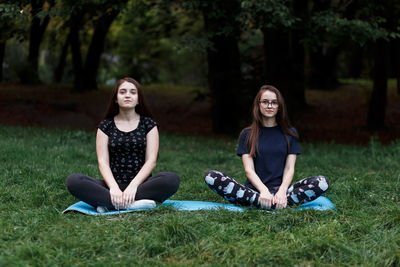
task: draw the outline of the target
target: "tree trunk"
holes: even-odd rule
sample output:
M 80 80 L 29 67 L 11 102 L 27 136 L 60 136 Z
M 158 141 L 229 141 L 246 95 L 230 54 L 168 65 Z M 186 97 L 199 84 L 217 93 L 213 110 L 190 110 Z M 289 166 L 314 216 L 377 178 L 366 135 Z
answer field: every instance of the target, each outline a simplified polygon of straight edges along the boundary
M 87 90 L 97 89 L 97 80 L 96 80 L 100 62 L 101 55 L 104 49 L 104 45 L 106 36 L 113 21 L 119 13 L 119 9 L 113 9 L 109 12 L 107 12 L 102 16 L 100 17 L 96 24 L 95 30 L 89 47 L 88 53 L 86 57 L 84 69 L 85 80 L 84 81 L 84 89 Z
M 264 38 L 265 72 L 266 83 L 276 86 L 282 93 L 287 103 L 289 114 L 299 109 L 306 104 L 305 98 L 304 75 L 304 48 L 294 43 L 297 41 L 292 32 L 280 30 L 263 30 Z
M 60 83 L 62 80 L 64 70 L 66 63 L 66 59 L 68 52 L 68 48 L 70 44 L 71 34 L 71 32 L 70 32 L 67 37 L 62 49 L 58 63 L 54 71 L 54 75 L 53 79 L 55 83 Z
M 240 59 L 238 44 L 239 29 L 235 18 L 240 10 L 240 6 L 238 1 L 228 1 L 218 0 L 210 3 L 202 10 L 203 14 L 206 32 L 211 35 L 210 41 L 212 46 L 207 49 L 208 69 L 208 78 L 209 86 L 212 98 L 212 111 L 213 131 L 216 133 L 226 133 L 230 134 L 235 133 L 238 129 L 242 108 L 240 99 L 241 85 L 241 80 Z M 219 14 L 215 15 L 217 11 Z
M 304 36 L 303 25 L 298 25 L 291 30 L 277 29 L 263 29 L 264 38 L 265 72 L 266 83 L 276 86 L 282 93 L 287 103 L 287 107 L 290 114 L 306 105 L 305 96 L 305 67 L 304 63 L 305 59 L 305 50 L 300 41 Z M 293 4 L 294 13 L 299 17 L 305 17 L 305 11 L 307 7 L 307 0 L 296 0 Z
M 290 55 L 289 36 L 289 32 L 281 30 L 264 29 L 263 32 L 264 63 L 265 75 L 267 82 L 272 85 L 276 85 L 278 87 L 281 82 L 286 80 L 288 78 L 287 74 L 288 66 L 291 62 Z
M 304 67 L 305 53 L 305 49 L 301 41 L 305 37 L 304 29 L 304 25 L 308 20 L 307 14 L 308 2 L 307 0 L 297 0 L 293 2 L 293 11 L 296 16 L 302 18 L 303 24 L 301 27 L 295 27 L 291 30 L 290 43 L 290 57 L 291 61 L 290 65 L 289 74 L 293 82 L 291 88 L 287 87 L 286 90 L 290 92 L 289 96 L 289 102 L 287 102 L 293 106 L 288 106 L 288 110 L 294 111 L 302 108 L 306 106 L 305 91 L 305 71 Z
M 71 46 L 72 60 L 73 65 L 74 81 L 74 90 L 78 92 L 83 90 L 84 86 L 83 84 L 82 61 L 81 48 L 79 36 L 79 32 L 83 16 L 83 12 L 79 12 L 72 17 L 71 16 L 70 23 L 70 29 L 69 38 Z
M 3 64 L 5 52 L 6 41 L 4 40 L 0 40 L 0 82 L 4 81 L 3 80 Z
M 364 52 L 364 48 L 359 46 L 358 44 L 353 44 L 351 50 L 348 60 L 348 76 L 352 78 L 360 78 L 362 72 L 363 66 Z
M 319 47 L 317 51 L 311 53 L 310 58 L 311 71 L 310 75 L 311 76 L 307 78 L 309 87 L 317 89 L 334 89 L 338 84 L 338 80 L 336 71 L 337 69 L 337 57 L 339 52 L 339 48 L 332 48 L 323 46 Z
M 337 57 L 339 52 L 339 48 L 333 46 L 328 42 L 323 42 L 320 46 L 312 48 L 309 53 L 310 57 L 310 71 L 306 79 L 308 87 L 315 89 L 330 89 L 335 88 L 338 84 L 338 80 L 336 71 L 337 67 Z M 312 6 L 312 10 L 308 11 L 314 13 L 323 12 L 330 9 L 332 4 L 332 0 L 326 1 L 314 1 L 308 0 L 308 6 Z M 300 9 L 301 8 L 297 7 L 303 15 L 308 12 Z
M 391 42 L 393 42 L 394 49 L 394 58 L 393 56 L 394 64 L 394 76 L 397 81 L 397 94 L 400 95 L 400 41 L 399 39 L 395 39 Z
M 387 84 L 389 64 L 389 42 L 382 40 L 377 40 L 375 44 L 374 55 L 374 59 L 375 61 L 374 66 L 373 89 L 370 101 L 367 122 L 367 127 L 371 129 L 383 129 L 385 124 L 384 124 L 386 108 L 387 98 Z
M 38 73 L 38 65 L 39 51 L 40 45 L 42 41 L 45 30 L 51 18 L 47 15 L 41 20 L 37 15 L 43 6 L 43 1 L 38 1 L 32 0 L 31 3 L 32 8 L 31 13 L 33 18 L 31 24 L 29 41 L 28 64 L 27 66 L 20 75 L 21 82 L 26 83 L 39 83 L 40 81 Z

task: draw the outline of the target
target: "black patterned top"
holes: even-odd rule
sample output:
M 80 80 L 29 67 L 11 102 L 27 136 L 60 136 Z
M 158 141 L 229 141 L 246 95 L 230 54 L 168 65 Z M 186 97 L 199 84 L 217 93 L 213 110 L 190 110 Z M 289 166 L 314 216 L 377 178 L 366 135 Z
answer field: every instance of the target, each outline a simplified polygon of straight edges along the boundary
M 146 145 L 146 134 L 158 124 L 155 121 L 148 117 L 140 116 L 140 119 L 137 128 L 129 132 L 120 131 L 116 126 L 113 118 L 105 119 L 99 124 L 98 128 L 108 136 L 108 146 L 110 167 L 115 179 L 118 184 L 123 184 L 130 183 L 131 181 L 137 174 L 145 163 Z

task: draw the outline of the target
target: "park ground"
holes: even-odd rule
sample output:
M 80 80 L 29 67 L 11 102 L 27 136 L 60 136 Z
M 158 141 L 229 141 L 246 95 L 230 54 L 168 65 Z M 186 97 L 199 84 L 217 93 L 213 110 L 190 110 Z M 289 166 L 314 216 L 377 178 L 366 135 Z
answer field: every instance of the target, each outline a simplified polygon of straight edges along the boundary
M 64 209 L 77 201 L 65 188 L 65 178 L 72 173 L 83 173 L 93 177 L 100 177 L 96 159 L 94 130 L 104 111 L 109 94 L 109 88 L 83 94 L 70 93 L 68 87 L 28 86 L 0 84 L 0 160 L 2 168 L 0 178 L 0 266 L 320 266 L 400 266 L 400 164 L 398 157 L 400 150 L 400 140 L 393 141 L 398 135 L 399 97 L 391 87 L 388 100 L 387 131 L 370 132 L 364 129 L 370 85 L 345 85 L 334 91 L 306 91 L 310 107 L 294 120 L 305 141 L 302 145 L 302 155 L 297 158 L 294 181 L 313 175 L 325 175 L 331 182 L 326 196 L 335 203 L 337 210 L 326 211 L 285 209 L 275 213 L 253 210 L 242 212 L 231 212 L 222 210 L 183 212 L 167 207 L 161 207 L 151 210 L 112 216 L 87 216 L 76 213 L 61 214 Z M 235 136 L 221 138 L 212 135 L 208 102 L 192 102 L 194 95 L 184 88 L 176 87 L 149 86 L 145 88 L 161 127 L 160 154 L 155 172 L 170 171 L 178 173 L 181 178 L 180 189 L 171 198 L 177 200 L 195 200 L 228 203 L 207 187 L 203 175 L 210 169 L 222 170 L 242 183 L 245 176 L 240 158 L 235 155 L 237 141 Z
M 366 146 L 331 143 L 302 143 L 302 154 L 296 162 L 295 180 L 312 175 L 322 174 L 329 178 L 330 186 L 326 196 L 336 204 L 336 211 L 325 211 L 285 209 L 276 213 L 253 210 L 242 212 L 231 212 L 222 210 L 185 212 L 166 207 L 132 213 L 109 216 L 87 216 L 76 213 L 61 214 L 64 209 L 77 201 L 65 188 L 65 178 L 72 173 L 81 173 L 100 178 L 96 158 L 94 133 L 80 130 L 69 130 L 23 127 L 0 126 L 0 160 L 2 168 L 0 175 L 0 249 L 0 266 L 249 266 L 400 266 L 400 164 L 398 159 L 400 145 L 398 141 L 388 145 L 382 145 L 372 139 Z M 228 203 L 208 188 L 204 182 L 204 174 L 211 169 L 221 170 L 244 183 L 244 173 L 241 161 L 235 154 L 236 144 L 235 138 L 218 139 L 186 134 L 172 134 L 161 132 L 160 156 L 154 172 L 169 171 L 178 173 L 181 178 L 180 189 L 171 199 L 220 202 Z
M 295 114 L 289 114 L 294 125 L 298 130 L 304 142 L 330 142 L 350 144 L 367 144 L 373 138 L 382 143 L 386 144 L 400 138 L 400 96 L 396 91 L 394 82 L 389 82 L 388 99 L 385 122 L 386 128 L 382 130 L 369 130 L 365 127 L 367 118 L 368 106 L 372 88 L 372 83 L 365 81 L 345 81 L 335 90 L 326 91 L 314 90 L 306 90 L 306 98 L 308 106 Z M 0 88 L 0 125 L 79 129 L 93 131 L 101 120 L 107 104 L 111 89 L 110 87 L 104 87 L 98 90 L 84 93 L 72 93 L 69 86 L 51 85 L 24 85 L 8 83 L 1 83 Z M 172 134 L 177 132 L 209 136 L 213 135 L 211 127 L 210 100 L 195 101 L 196 89 L 177 86 L 152 85 L 144 87 L 146 97 L 157 120 L 161 126 L 161 130 Z

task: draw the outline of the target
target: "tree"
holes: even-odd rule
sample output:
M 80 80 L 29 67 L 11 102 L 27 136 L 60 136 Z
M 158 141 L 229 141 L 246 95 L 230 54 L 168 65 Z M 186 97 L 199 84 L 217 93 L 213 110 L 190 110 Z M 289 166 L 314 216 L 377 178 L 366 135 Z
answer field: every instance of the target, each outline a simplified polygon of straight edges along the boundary
M 96 80 L 100 62 L 100 57 L 104 49 L 104 43 L 109 29 L 111 24 L 120 12 L 120 8 L 109 8 L 98 18 L 91 41 L 83 69 L 84 78 L 84 89 L 97 89 L 97 80 Z M 125 2 L 124 0 L 119 2 Z
M 60 83 L 62 80 L 63 74 L 67 59 L 68 51 L 70 45 L 71 39 L 71 34 L 68 34 L 64 43 L 62 46 L 61 53 L 59 57 L 58 62 L 55 69 L 54 68 L 53 77 L 53 81 L 56 83 Z
M 39 57 L 40 45 L 42 41 L 45 30 L 50 20 L 49 10 L 54 6 L 54 0 L 49 1 L 31 0 L 30 3 L 30 12 L 31 18 L 29 38 L 29 48 L 27 64 L 21 71 L 19 75 L 22 83 L 39 83 L 40 81 L 38 73 L 38 63 Z
M 381 22 L 383 34 L 378 38 L 374 44 L 374 63 L 373 86 L 373 90 L 370 99 L 367 122 L 367 127 L 371 129 L 383 129 L 385 126 L 385 118 L 387 99 L 387 81 L 389 74 L 390 64 L 396 62 L 390 60 L 390 42 L 394 43 L 391 38 L 400 38 L 400 30 L 398 27 L 400 11 L 400 4 L 396 1 L 388 1 L 384 2 L 370 3 L 374 5 L 369 8 L 369 15 L 377 19 Z
M 217 133 L 231 133 L 237 131 L 240 116 L 243 108 L 240 104 L 240 94 L 242 87 L 242 83 L 240 65 L 240 60 L 238 45 L 238 39 L 240 35 L 239 26 L 236 20 L 240 11 L 240 3 L 235 0 L 229 1 L 217 0 L 212 2 L 208 2 L 203 5 L 202 9 L 206 33 L 209 35 L 210 46 L 207 48 L 208 68 L 208 76 L 209 86 L 212 98 L 212 109 L 213 131 Z
M 329 89 L 334 88 L 338 85 L 337 74 L 336 72 L 337 68 L 337 64 L 336 60 L 340 50 L 339 45 L 334 43 L 330 40 L 329 36 L 325 36 L 323 32 L 322 34 L 316 36 L 320 37 L 319 38 L 323 37 L 321 42 L 315 43 L 313 47 L 307 46 L 307 50 L 309 59 L 309 72 L 307 76 L 307 86 L 311 88 L 320 89 Z M 311 15 L 317 13 L 327 11 L 332 9 L 332 1 L 314 1 L 312 5 L 310 5 L 310 1 L 308 1 L 308 5 L 313 7 L 309 12 Z M 309 38 L 313 38 L 312 36 L 308 36 Z
M 383 127 L 386 93 L 386 80 L 388 76 L 388 46 L 382 40 L 388 41 L 392 37 L 399 37 L 399 29 L 395 27 L 399 24 L 400 8 L 398 1 L 323 1 L 271 0 L 267 1 L 243 0 L 242 4 L 250 22 L 263 31 L 264 35 L 264 50 L 266 77 L 268 81 L 275 83 L 283 92 L 289 103 L 289 107 L 304 104 L 304 80 L 302 76 L 305 70 L 303 64 L 305 59 L 309 61 L 311 70 L 308 80 L 315 87 L 331 87 L 337 83 L 336 72 L 336 59 L 344 44 L 354 43 L 359 46 L 368 45 L 375 45 L 374 87 L 371 99 L 368 123 L 369 128 Z M 293 16 L 292 20 L 288 19 L 286 24 L 278 19 Z M 304 58 L 304 52 L 299 44 L 303 44 L 307 52 L 308 57 Z M 283 12 L 286 6 L 291 12 Z M 297 92 L 290 90 L 296 88 Z
M 69 23 L 70 29 L 69 38 L 67 38 L 67 41 L 70 41 L 71 47 L 73 65 L 74 81 L 74 91 L 84 91 L 84 87 L 82 65 L 82 61 L 81 46 L 80 42 L 79 33 L 84 14 L 83 10 L 79 9 L 72 14 Z
M 367 124 L 368 128 L 373 129 L 383 129 L 384 125 L 386 109 L 387 97 L 387 84 L 389 65 L 389 42 L 385 40 L 380 39 L 375 42 L 374 49 L 374 59 L 373 82 L 373 89 L 369 105 L 368 115 L 367 120 Z
M 2 63 L 4 59 L 5 52 L 5 48 L 6 42 L 5 40 L 0 40 L 0 83 L 3 79 L 3 63 Z
M 393 49 L 394 58 L 393 56 L 394 63 L 393 61 L 394 67 L 394 77 L 396 78 L 397 82 L 397 94 L 399 94 L 400 96 L 400 40 L 398 39 L 396 39 L 392 41 Z
M 311 26 L 309 31 L 311 38 L 305 38 L 306 42 L 309 42 L 311 48 L 317 48 L 322 44 L 327 41 L 332 48 L 338 47 L 343 43 L 354 43 L 360 46 L 368 45 L 374 47 L 374 62 L 373 76 L 374 82 L 368 115 L 367 126 L 374 129 L 383 127 L 386 104 L 387 86 L 388 70 L 389 66 L 388 53 L 389 49 L 388 42 L 391 37 L 399 37 L 398 29 L 394 26 L 398 24 L 398 17 L 400 6 L 396 1 L 383 2 L 377 1 L 358 1 L 352 2 L 331 1 L 329 7 L 321 8 L 311 15 L 310 24 Z M 331 72 L 322 66 L 319 66 L 328 76 Z M 334 3 L 339 3 L 339 6 L 335 6 Z
M 106 0 L 100 0 L 89 2 L 81 0 L 82 1 L 62 1 L 59 13 L 66 21 L 65 25 L 69 28 L 69 32 L 65 40 L 60 57 L 59 62 L 54 75 L 56 80 L 60 80 L 67 52 L 69 45 L 71 48 L 74 78 L 74 91 L 84 91 L 97 89 L 97 76 L 100 63 L 100 58 L 102 54 L 107 34 L 112 23 L 119 13 L 125 4 L 127 0 L 112 1 Z M 83 60 L 80 34 L 83 30 L 86 23 L 93 31 L 88 49 L 86 55 L 84 62 Z
M 184 72 L 188 73 L 193 59 L 186 59 L 190 63 L 179 61 L 186 53 L 188 47 L 184 47 L 180 45 L 180 40 L 184 39 L 186 34 L 198 31 L 199 26 L 192 23 L 201 24 L 200 28 L 202 29 L 202 20 L 200 12 L 193 12 L 193 17 L 185 12 L 177 5 L 169 3 L 168 1 L 159 0 L 157 1 L 130 1 L 121 14 L 121 18 L 116 21 L 113 25 L 112 36 L 112 46 L 108 52 L 115 63 L 109 67 L 109 71 L 110 75 L 125 76 L 133 76 L 142 83 L 157 82 L 164 82 L 172 84 L 182 83 L 185 79 L 185 73 L 182 73 L 182 64 L 186 64 Z
M 299 0 L 292 3 L 286 0 L 271 0 L 267 1 L 247 0 L 242 0 L 242 17 L 244 22 L 244 26 L 251 29 L 254 28 L 262 30 L 264 39 L 263 43 L 264 61 L 264 75 L 263 80 L 259 83 L 266 83 L 274 85 L 282 91 L 289 108 L 293 111 L 305 105 L 304 80 L 304 47 L 302 43 L 304 36 L 304 28 L 302 24 L 305 19 L 307 6 L 305 1 Z
M 236 131 L 244 114 L 243 110 L 248 110 L 243 106 L 250 104 L 246 101 L 249 97 L 245 94 L 250 90 L 243 88 L 244 82 L 242 78 L 240 57 L 238 45 L 240 38 L 243 29 L 261 29 L 264 33 L 265 40 L 264 44 L 265 62 L 265 77 L 257 81 L 246 81 L 246 85 L 259 85 L 251 91 L 257 90 L 266 81 L 275 84 L 283 91 L 288 102 L 293 102 L 292 107 L 297 103 L 302 106 L 305 102 L 304 91 L 303 59 L 304 49 L 300 41 L 302 30 L 297 28 L 290 29 L 291 25 L 298 20 L 292 16 L 286 0 L 280 0 L 258 1 L 254 0 L 228 1 L 178 1 L 181 5 L 188 9 L 197 9 L 202 11 L 204 20 L 204 32 L 207 37 L 208 77 L 212 103 L 213 131 L 223 133 L 231 133 Z M 304 12 L 304 8 L 299 4 L 294 4 L 294 9 L 299 13 Z M 283 32 L 284 37 L 276 39 Z
M 24 12 L 23 8 L 24 4 L 24 1 L 5 1 L 0 4 L 0 81 L 4 80 L 3 79 L 3 63 L 5 54 L 6 44 L 9 39 L 16 37 L 19 39 L 23 39 L 25 34 L 24 25 L 27 19 L 27 12 Z

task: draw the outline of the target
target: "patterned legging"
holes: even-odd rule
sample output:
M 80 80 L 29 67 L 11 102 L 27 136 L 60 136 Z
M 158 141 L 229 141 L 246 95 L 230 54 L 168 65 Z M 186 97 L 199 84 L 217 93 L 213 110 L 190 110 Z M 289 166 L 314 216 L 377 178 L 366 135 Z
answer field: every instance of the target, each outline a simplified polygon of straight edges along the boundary
M 222 172 L 213 170 L 208 172 L 205 178 L 206 184 L 215 192 L 231 203 L 247 206 L 254 206 L 260 209 L 260 205 L 258 200 L 259 196 L 259 192 L 256 191 L 239 183 Z M 329 186 L 328 180 L 323 176 L 312 176 L 293 183 L 288 189 L 287 192 L 287 202 L 289 206 L 293 206 L 302 203 L 308 202 L 313 200 L 324 194 L 327 190 Z M 274 195 L 278 190 L 279 186 L 268 189 Z M 275 209 L 274 205 L 271 209 Z

